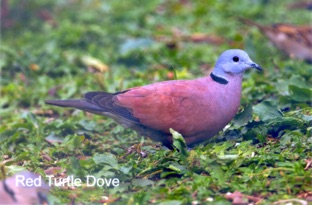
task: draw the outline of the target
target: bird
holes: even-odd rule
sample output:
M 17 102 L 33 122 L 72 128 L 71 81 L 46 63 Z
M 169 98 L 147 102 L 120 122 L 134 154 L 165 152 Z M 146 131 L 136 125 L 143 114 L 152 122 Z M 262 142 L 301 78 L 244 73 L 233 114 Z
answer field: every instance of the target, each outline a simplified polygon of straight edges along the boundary
M 48 204 L 47 196 L 49 192 L 50 188 L 48 184 L 46 184 L 40 176 L 29 171 L 22 171 L 0 182 L 0 194 L 1 198 L 0 200 L 0 204 L 10 204 L 14 205 L 23 204 Z
M 288 9 L 292 10 L 293 9 L 303 9 L 312 10 L 312 1 L 301 1 L 293 3 L 292 3 L 287 6 L 288 8 Z
M 289 57 L 294 58 L 301 60 L 304 60 L 309 63 L 312 63 L 312 26 L 308 25 L 298 25 L 300 26 L 290 24 L 286 24 L 280 23 L 269 26 L 261 25 L 255 22 L 248 19 L 240 18 L 242 22 L 248 25 L 255 26 L 260 29 L 261 32 L 280 50 L 288 55 Z
M 148 137 L 155 141 L 158 141 L 168 148 L 172 148 L 173 140 L 169 130 L 171 128 L 180 133 L 184 138 L 187 146 L 191 148 L 211 138 L 224 128 L 233 118 L 238 111 L 240 105 L 242 86 L 243 73 L 250 68 L 252 68 L 262 71 L 262 67 L 252 61 L 245 51 L 238 49 L 230 49 L 223 52 L 219 57 L 211 74 L 207 76 L 191 80 L 173 80 L 158 82 L 144 86 L 131 88 L 115 93 L 109 93 L 101 91 L 87 92 L 82 99 L 56 100 L 45 100 L 47 104 L 63 107 L 71 107 L 95 114 L 106 116 L 111 118 L 126 128 L 130 128 L 136 131 L 141 135 Z

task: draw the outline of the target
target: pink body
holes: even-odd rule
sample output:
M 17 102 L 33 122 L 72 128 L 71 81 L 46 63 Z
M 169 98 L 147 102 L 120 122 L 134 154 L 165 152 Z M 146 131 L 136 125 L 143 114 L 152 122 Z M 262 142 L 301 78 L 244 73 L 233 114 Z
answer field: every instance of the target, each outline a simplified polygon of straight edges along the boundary
M 228 84 L 224 85 L 213 81 L 210 76 L 193 80 L 167 81 L 141 87 L 131 89 L 125 93 L 117 95 L 115 103 L 119 105 L 130 109 L 135 117 L 139 119 L 141 123 L 147 127 L 169 134 L 169 128 L 172 128 L 182 134 L 188 144 L 195 144 L 206 140 L 215 135 L 227 125 L 236 114 L 240 105 L 242 80 L 242 75 L 232 76 L 232 80 Z

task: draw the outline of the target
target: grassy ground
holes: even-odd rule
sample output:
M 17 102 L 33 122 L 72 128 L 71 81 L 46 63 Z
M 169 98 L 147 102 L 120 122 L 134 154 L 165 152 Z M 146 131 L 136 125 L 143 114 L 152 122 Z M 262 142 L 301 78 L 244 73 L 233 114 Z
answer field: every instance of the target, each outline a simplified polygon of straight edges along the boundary
M 274 48 L 258 30 L 241 23 L 237 17 L 244 17 L 266 25 L 278 22 L 305 24 L 311 20 L 311 12 L 302 10 L 287 10 L 287 1 L 269 1 L 261 0 L 236 2 L 224 0 L 188 1 L 140 0 L 116 1 L 79 0 L 69 1 L 15 1 L 9 3 L 7 17 L 1 21 L 1 88 L 0 109 L 1 117 L 0 140 L 0 162 L 9 175 L 23 168 L 44 175 L 51 173 L 58 177 L 74 176 L 83 179 L 87 174 L 102 178 L 118 178 L 121 185 L 106 187 L 54 187 L 48 199 L 53 203 L 88 203 L 145 204 L 149 203 L 170 204 L 231 204 L 231 200 L 225 197 L 225 193 L 237 191 L 249 197 L 249 202 L 261 200 L 260 205 L 286 199 L 299 198 L 306 200 L 312 196 L 312 169 L 306 167 L 312 156 L 311 65 L 287 57 Z M 58 108 L 45 105 L 44 99 L 58 99 L 79 98 L 83 92 L 95 90 L 114 92 L 132 87 L 170 79 L 189 79 L 207 75 L 221 52 L 232 47 L 245 49 L 254 61 L 264 68 L 264 73 L 252 72 L 245 73 L 241 111 L 226 129 L 205 145 L 200 145 L 185 154 L 176 150 L 172 151 L 162 148 L 160 144 L 138 136 L 132 131 L 123 128 L 109 119 L 75 110 Z M 198 43 L 195 39 L 204 35 L 205 42 Z

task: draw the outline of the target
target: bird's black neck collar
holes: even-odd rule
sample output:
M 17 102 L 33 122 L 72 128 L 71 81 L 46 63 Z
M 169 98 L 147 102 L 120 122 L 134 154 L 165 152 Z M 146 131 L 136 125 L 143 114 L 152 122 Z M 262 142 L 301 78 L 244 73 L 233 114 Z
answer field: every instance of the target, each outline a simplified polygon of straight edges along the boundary
M 225 79 L 217 76 L 212 73 L 210 75 L 212 79 L 216 82 L 220 84 L 225 84 L 223 85 L 228 84 L 228 81 Z

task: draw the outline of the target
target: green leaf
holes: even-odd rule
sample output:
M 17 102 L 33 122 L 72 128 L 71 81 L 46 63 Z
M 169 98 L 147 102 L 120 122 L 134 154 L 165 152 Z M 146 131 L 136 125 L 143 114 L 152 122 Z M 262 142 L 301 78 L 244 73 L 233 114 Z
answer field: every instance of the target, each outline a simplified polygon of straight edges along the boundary
M 309 88 L 310 86 L 308 85 L 303 77 L 298 75 L 292 75 L 289 79 L 285 80 L 286 79 L 279 79 L 277 85 L 276 83 L 277 91 L 282 95 L 289 95 L 289 86 L 291 85 L 295 85 L 301 88 Z
M 70 164 L 69 169 L 68 171 L 74 174 L 78 174 L 81 170 L 82 171 L 80 164 L 79 159 L 78 159 L 75 157 L 71 157 L 69 161 Z
M 95 126 L 96 128 L 96 123 L 92 121 L 89 121 L 84 119 L 80 121 L 79 121 L 78 125 L 82 126 L 85 130 L 90 130 L 90 131 L 94 130 Z
M 120 169 L 120 171 L 124 174 L 129 174 L 133 167 L 131 166 L 122 166 Z
M 120 53 L 124 55 L 125 54 L 133 50 L 137 49 L 141 49 L 146 48 L 151 46 L 154 42 L 152 39 L 146 38 L 139 38 L 137 39 L 128 39 L 121 45 L 120 49 Z
M 266 142 L 267 137 L 268 129 L 265 125 L 259 124 L 261 125 L 256 126 L 251 129 L 248 130 L 243 136 L 244 140 L 253 140 L 257 139 L 261 142 L 263 143 Z
M 294 100 L 298 102 L 312 102 L 312 89 L 310 88 L 305 88 L 299 87 L 295 85 L 289 85 L 289 87 L 290 97 Z
M 116 155 L 114 155 L 110 153 L 107 153 L 103 154 L 96 154 L 93 158 L 93 159 L 96 164 L 99 164 L 104 163 L 109 165 L 113 168 L 117 169 L 118 167 L 118 162 L 115 156 Z
M 312 127 L 309 127 L 307 128 L 307 133 L 306 134 L 307 136 L 311 136 L 309 139 L 310 139 L 310 141 L 312 142 Z M 312 144 L 312 143 L 311 144 Z
M 274 119 L 268 123 L 269 126 L 277 128 L 281 130 L 282 129 L 296 129 L 304 125 L 304 122 L 297 118 L 291 117 L 284 117 L 282 118 L 278 118 Z
M 252 108 L 252 104 L 248 104 L 245 108 L 244 106 L 244 110 L 236 115 L 233 121 L 234 125 L 238 127 L 240 127 L 247 124 L 252 118 L 252 114 L 253 112 Z
M 79 135 L 81 136 L 77 136 L 72 139 L 72 145 L 75 147 L 81 147 L 82 144 L 85 138 L 83 135 Z
M 300 132 L 296 130 L 292 131 L 288 131 L 282 136 L 280 140 L 280 144 L 284 146 L 293 145 L 291 146 L 297 145 L 301 146 L 303 134 Z
M 311 122 L 312 120 L 312 108 L 310 107 L 306 107 L 306 108 L 298 110 L 293 111 L 288 113 L 289 116 L 295 117 L 300 119 L 307 123 Z
M 226 141 L 220 145 L 216 146 L 215 147 L 211 152 L 217 154 L 215 155 L 221 156 L 221 157 L 225 155 L 225 151 L 231 147 L 236 143 L 232 141 Z
M 217 157 L 220 159 L 225 159 L 226 160 L 227 159 L 232 160 L 237 159 L 239 155 L 221 155 Z
M 279 109 L 278 110 L 275 106 L 274 107 L 270 101 L 265 101 L 263 102 L 262 102 L 253 107 L 253 110 L 256 115 L 259 116 L 259 117 L 262 121 L 267 122 L 273 119 L 279 118 L 283 116 Z
M 100 178 L 103 177 L 107 178 L 111 178 L 116 176 L 116 173 L 112 171 L 109 171 L 109 169 L 112 169 L 108 166 L 103 166 L 105 167 L 101 170 L 93 174 L 96 178 Z
M 36 129 L 40 128 L 39 127 L 39 124 L 37 119 L 35 115 L 33 113 L 26 111 L 28 112 L 24 112 L 22 115 L 22 118 L 24 118 L 31 122 Z
M 88 159 L 83 159 L 79 161 L 81 167 L 85 168 L 83 169 L 88 169 L 92 168 L 95 164 L 94 160 L 91 158 L 86 158 Z
M 226 179 L 225 178 L 225 174 L 222 168 L 220 167 L 222 166 L 216 165 L 212 166 L 209 169 L 209 173 L 211 176 L 213 178 L 219 181 L 219 183 L 224 183 Z
M 182 173 L 181 172 L 186 170 L 186 167 L 182 165 L 178 164 L 180 163 L 174 162 L 170 164 L 167 168 L 172 170 L 178 173 Z
M 64 138 L 61 138 L 55 135 L 55 132 L 51 132 L 45 139 L 47 141 L 53 144 L 54 143 L 62 143 L 64 140 Z
M 180 205 L 184 203 L 182 201 L 174 200 L 166 200 L 168 201 L 164 201 L 158 204 L 159 205 Z
M 187 157 L 189 155 L 185 141 L 182 135 L 176 131 L 171 128 L 170 127 L 170 131 L 173 137 L 173 145 L 181 154 L 183 156 Z
M 147 179 L 133 179 L 132 181 L 132 185 L 135 186 L 143 187 L 147 186 L 154 185 L 154 181 Z
M 18 173 L 22 171 L 25 171 L 26 170 L 25 167 L 16 165 L 10 165 L 5 167 L 7 171 L 6 171 L 8 175 L 12 175 Z

